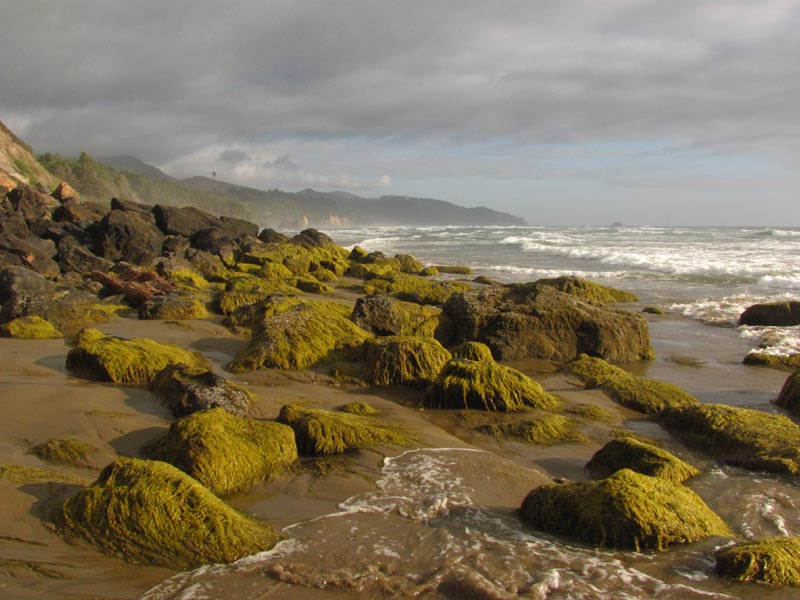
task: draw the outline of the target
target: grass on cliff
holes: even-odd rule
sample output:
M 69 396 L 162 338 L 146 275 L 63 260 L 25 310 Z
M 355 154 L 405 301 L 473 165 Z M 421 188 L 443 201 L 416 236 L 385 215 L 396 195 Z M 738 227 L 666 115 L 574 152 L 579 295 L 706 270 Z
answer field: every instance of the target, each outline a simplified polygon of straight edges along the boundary
M 293 431 L 285 425 L 235 416 L 220 408 L 198 412 L 174 422 L 166 433 L 149 443 L 143 452 L 149 458 L 170 463 L 196 479 L 217 495 L 222 496 L 248 489 L 298 458 Z
M 520 509 L 521 516 L 534 528 L 550 533 L 601 546 L 637 550 L 663 550 L 673 544 L 694 542 L 710 536 L 730 536 L 731 532 L 725 523 L 690 489 L 678 484 L 623 469 L 604 480 L 550 485 L 535 488 L 525 498 Z
M 800 537 L 773 537 L 756 542 L 738 544 L 724 548 L 717 552 L 715 569 L 716 573 L 730 579 L 741 581 L 753 581 L 774 586 L 800 586 Z
M 194 479 L 171 465 L 162 462 L 127 458 L 120 458 L 102 471 L 97 481 L 68 498 L 52 518 L 56 530 L 69 541 L 81 538 L 103 552 L 121 557 L 131 563 L 156 565 L 182 570 L 212 563 L 227 563 L 272 547 L 279 539 L 279 535 L 269 526 L 242 514 L 227 505 Z
M 398 336 L 385 336 L 366 340 L 363 344 L 361 350 L 364 366 L 361 377 L 368 383 L 380 386 L 391 386 L 401 384 L 424 389 L 433 381 L 451 357 L 450 353 L 433 338 Z
M 500 440 L 512 440 L 535 445 L 548 446 L 570 442 L 585 442 L 589 439 L 579 431 L 577 422 L 559 414 L 546 414 L 536 418 L 519 420 L 496 424 L 488 424 L 477 427 L 476 431 L 490 436 Z
M 88 465 L 88 456 L 98 450 L 91 445 L 74 438 L 53 438 L 32 446 L 29 450 L 29 453 L 46 462 L 74 467 L 84 467 Z
M 93 328 L 85 328 L 78 333 L 73 348 L 67 353 L 66 364 L 68 369 L 98 380 L 109 381 L 118 384 L 130 384 L 149 385 L 157 374 L 168 365 L 179 364 L 206 369 L 209 365 L 203 356 L 172 344 L 162 344 L 146 338 L 124 339 L 108 336 Z
M 437 378 L 425 393 L 425 405 L 434 408 L 443 408 L 472 409 L 503 412 L 521 411 L 529 407 L 551 410 L 559 410 L 563 403 L 557 398 L 545 392 L 539 384 L 518 371 L 492 362 L 483 362 L 461 359 L 453 359 L 445 365 Z
M 305 408 L 294 405 L 284 405 L 280 411 L 278 422 L 288 425 L 294 430 L 297 447 L 301 454 L 316 456 L 342 453 L 348 450 L 388 445 L 401 446 L 409 446 L 411 439 L 397 424 L 379 421 L 374 418 L 345 412 L 335 412 L 318 409 Z
M 608 441 L 606 445 L 595 453 L 586 465 L 593 478 L 604 478 L 621 469 L 627 468 L 642 474 L 667 480 L 676 483 L 682 483 L 688 479 L 699 474 L 699 470 L 663 449 L 628 437 Z
M 0 337 L 6 337 L 20 339 L 40 339 L 59 338 L 64 336 L 51 322 L 36 316 L 29 316 L 27 317 L 20 317 L 7 322 L 0 325 Z
M 796 475 L 800 473 L 800 427 L 786 416 L 755 410 L 716 404 L 706 404 L 668 410 L 662 415 L 661 422 L 662 426 L 686 443 L 704 450 L 727 463 L 748 469 Z
M 633 375 L 601 359 L 583 354 L 565 366 L 567 372 L 581 380 L 587 388 L 599 388 L 610 397 L 628 408 L 647 414 L 660 413 L 664 408 L 696 405 L 700 402 L 691 395 L 674 385 Z

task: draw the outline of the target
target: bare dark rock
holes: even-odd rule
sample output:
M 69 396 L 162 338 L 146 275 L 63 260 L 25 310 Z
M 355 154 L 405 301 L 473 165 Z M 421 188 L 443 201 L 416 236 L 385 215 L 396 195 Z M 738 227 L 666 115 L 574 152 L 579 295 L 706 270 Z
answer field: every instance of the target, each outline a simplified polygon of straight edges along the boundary
M 0 251 L 17 257 L 19 265 L 27 267 L 50 279 L 55 278 L 60 272 L 58 265 L 52 258 L 55 254 L 55 245 L 53 241 L 34 237 L 20 238 L 10 234 L 0 234 Z M 14 264 L 14 260 L 7 258 L 7 263 Z
M 187 251 L 190 247 L 190 242 L 187 237 L 180 235 L 167 235 L 162 245 L 162 253 L 170 256 L 181 257 L 185 256 Z
M 200 411 L 216 408 L 220 408 L 236 416 L 244 416 L 248 413 L 252 399 L 252 395 L 244 389 L 231 384 L 224 378 L 209 371 L 180 365 L 173 365 L 167 367 L 156 376 L 152 387 L 155 394 L 173 413 L 176 417 L 182 417 Z
M 237 238 L 245 236 L 257 236 L 259 232 L 259 227 L 254 223 L 245 220 L 232 217 L 222 216 L 220 219 L 222 226 L 232 237 Z
M 102 271 L 109 271 L 113 266 L 113 262 L 96 255 L 84 246 L 70 234 L 58 241 L 57 258 L 58 264 L 63 272 L 68 272 L 72 271 L 80 273 L 88 273 L 95 270 Z
M 211 227 L 223 228 L 223 224 L 217 217 L 193 207 L 179 207 L 164 205 L 156 205 L 153 210 L 157 226 L 165 235 L 181 235 L 189 238 L 198 231 Z
M 30 316 L 41 316 L 56 293 L 56 288 L 55 284 L 39 274 L 27 268 L 18 266 L 9 266 L 0 270 L 0 323 L 19 317 Z
M 329 236 L 314 229 L 309 228 L 304 230 L 290 239 L 288 243 L 308 248 L 336 248 L 337 246 Z
M 287 242 L 289 238 L 285 235 L 270 228 L 266 228 L 261 230 L 257 237 L 260 240 L 265 243 L 283 243 Z
M 99 249 L 103 257 L 112 260 L 121 260 L 140 265 L 147 265 L 157 256 L 161 253 L 164 236 L 155 226 L 142 218 L 137 211 L 113 210 L 102 220 L 100 226 Z
M 67 222 L 77 224 L 86 224 L 102 220 L 110 211 L 110 207 L 91 202 L 80 202 L 74 198 L 69 198 L 53 211 L 53 220 L 60 222 Z
M 111 209 L 134 213 L 136 214 L 145 221 L 151 224 L 155 224 L 156 222 L 153 213 L 153 206 L 142 204 L 134 201 L 116 198 L 112 198 L 111 203 Z
M 783 327 L 800 325 L 800 302 L 792 301 L 790 302 L 781 302 L 758 304 L 749 307 L 740 315 L 740 324 L 752 326 L 779 326 Z
M 220 258 L 225 265 L 232 266 L 236 263 L 241 253 L 238 244 L 222 229 L 218 227 L 208 227 L 193 234 L 190 239 L 192 248 L 205 251 Z

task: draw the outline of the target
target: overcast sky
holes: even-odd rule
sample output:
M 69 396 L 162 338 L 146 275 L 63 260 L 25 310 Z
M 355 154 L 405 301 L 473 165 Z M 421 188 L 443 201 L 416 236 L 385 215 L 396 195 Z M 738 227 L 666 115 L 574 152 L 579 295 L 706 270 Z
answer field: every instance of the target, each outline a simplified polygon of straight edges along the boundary
M 509 2 L 412 0 L 211 2 L 198 0 L 149 2 L 0 0 L 3 25 L 0 37 L 0 119 L 38 151 L 105 156 L 129 153 L 175 176 L 205 175 L 260 188 L 346 190 L 368 196 L 395 194 L 435 197 L 470 206 L 483 205 L 521 215 L 533 224 L 685 224 L 800 225 L 800 0 L 638 0 L 528 0 Z

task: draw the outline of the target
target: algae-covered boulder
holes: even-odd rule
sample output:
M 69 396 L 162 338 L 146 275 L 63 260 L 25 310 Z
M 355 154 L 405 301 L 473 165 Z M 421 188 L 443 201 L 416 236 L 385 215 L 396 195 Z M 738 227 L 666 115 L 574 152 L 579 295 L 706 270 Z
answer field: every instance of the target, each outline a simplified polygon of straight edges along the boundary
M 676 483 L 680 483 L 699 474 L 699 470 L 665 450 L 629 437 L 612 440 L 594 454 L 586 466 L 593 478 L 597 479 L 606 477 L 621 469 L 627 468 L 642 474 L 667 480 Z
M 773 537 L 754 542 L 742 543 L 726 547 L 717 552 L 716 557 L 715 572 L 729 579 L 741 581 L 753 581 L 776 586 L 800 586 L 800 537 Z
M 800 415 L 800 370 L 794 373 L 787 378 L 776 400 L 777 405 L 787 409 L 797 415 Z
M 468 290 L 470 286 L 466 283 L 455 281 L 445 281 L 431 280 L 404 273 L 392 273 L 382 277 L 388 284 L 386 291 L 398 299 L 423 305 L 442 305 L 454 294 Z
M 352 414 L 364 416 L 369 416 L 377 414 L 378 412 L 373 406 L 366 402 L 362 401 L 354 401 L 346 404 L 338 408 L 340 411 Z
M 566 371 L 581 380 L 587 388 L 596 388 L 600 389 L 624 406 L 648 414 L 657 413 L 669 407 L 689 406 L 699 404 L 698 400 L 675 385 L 633 375 L 598 358 L 582 355 L 565 366 Z
M 800 302 L 795 301 L 793 302 L 781 302 L 758 304 L 748 307 L 740 316 L 739 322 L 743 325 L 756 326 L 779 326 L 783 327 L 800 325 Z
M 168 366 L 156 375 L 151 387 L 154 394 L 178 417 L 186 416 L 199 411 L 215 408 L 220 408 L 233 415 L 242 416 L 246 415 L 255 397 L 250 391 L 229 381 L 205 368 L 192 367 L 181 364 Z
M 689 406 L 667 410 L 662 414 L 661 425 L 685 443 L 704 450 L 727 463 L 749 469 L 797 475 L 800 471 L 800 427 L 786 416 L 755 410 L 716 404 L 705 404 L 697 406 Z
M 216 494 L 221 496 L 248 489 L 297 458 L 297 449 L 292 429 L 282 424 L 245 418 L 232 415 L 221 408 L 216 408 L 198 412 L 174 422 L 166 433 L 149 443 L 143 452 L 149 458 L 170 463 L 196 479 Z
M 206 318 L 208 314 L 204 302 L 197 298 L 174 294 L 154 296 L 141 305 L 138 312 L 139 319 L 150 320 L 178 320 Z
M 524 358 L 535 358 L 566 362 L 582 353 L 603 358 L 611 362 L 625 362 L 652 359 L 654 355 L 651 348 L 647 322 L 642 315 L 584 302 L 549 285 L 529 283 L 477 288 L 452 295 L 443 307 L 444 314 L 452 321 L 455 334 L 454 342 L 479 341 L 489 346 L 496 360 L 512 360 Z
M 461 358 L 469 360 L 477 361 L 494 362 L 494 359 L 488 346 L 479 342 L 468 341 L 461 344 L 452 349 L 453 358 Z
M 441 309 L 402 301 L 384 294 L 359 298 L 356 302 L 351 317 L 356 324 L 368 331 L 381 336 L 392 335 L 433 337 L 440 324 Z
M 349 320 L 350 310 L 348 306 L 333 302 L 307 301 L 299 303 L 287 303 L 284 310 L 267 314 L 253 326 L 254 335 L 249 345 L 239 353 L 229 365 L 229 369 L 235 372 L 255 370 L 260 368 L 303 369 L 314 365 L 335 352 L 353 352 L 371 335 Z
M 354 449 L 388 445 L 407 445 L 409 441 L 396 424 L 380 422 L 371 417 L 355 414 L 305 408 L 294 405 L 285 405 L 281 409 L 277 422 L 289 425 L 294 431 L 297 447 L 300 453 L 314 456 L 336 454 Z
M 226 563 L 272 548 L 280 536 L 269 526 L 242 514 L 227 505 L 197 481 L 171 465 L 162 462 L 120 458 L 103 470 L 95 483 L 71 496 L 52 517 L 58 532 L 68 540 L 84 540 L 103 552 L 119 556 L 132 563 L 158 565 L 175 569 L 187 569 L 210 563 Z
M 535 418 L 518 420 L 495 424 L 488 424 L 477 427 L 476 431 L 491 436 L 500 440 L 513 440 L 535 445 L 548 446 L 570 442 L 587 442 L 587 437 L 580 432 L 575 421 L 559 414 L 545 414 Z
M 743 358 L 743 364 L 758 366 L 763 366 L 771 368 L 789 371 L 800 369 L 800 353 L 792 354 L 781 354 L 769 352 L 757 351 L 751 351 Z
M 601 546 L 637 550 L 664 550 L 671 544 L 690 543 L 712 536 L 729 536 L 731 532 L 722 520 L 691 490 L 679 484 L 637 473 L 629 469 L 622 469 L 604 480 L 542 486 L 531 491 L 521 505 L 520 514 L 532 527 L 550 533 Z
M 5 337 L 21 339 L 39 339 L 58 338 L 62 337 L 62 333 L 49 321 L 37 316 L 31 316 L 16 318 L 6 323 L 0 324 L 0 336 Z
M 434 408 L 447 408 L 472 409 L 503 412 L 520 411 L 530 407 L 552 410 L 560 409 L 562 403 L 559 399 L 545 392 L 540 385 L 517 370 L 490 362 L 481 362 L 463 359 L 454 359 L 446 364 L 425 395 L 425 405 Z
M 208 368 L 207 362 L 203 356 L 172 344 L 162 344 L 146 338 L 124 339 L 106 335 L 96 329 L 86 328 L 78 333 L 73 347 L 68 353 L 66 359 L 67 368 L 90 378 L 121 384 L 140 384 L 149 385 L 160 371 L 172 364 L 182 364 L 199 368 Z
M 34 445 L 30 448 L 29 453 L 46 462 L 74 467 L 83 467 L 88 466 L 88 456 L 98 450 L 91 445 L 74 438 L 52 438 Z
M 590 303 L 598 304 L 634 302 L 639 299 L 633 294 L 629 292 L 605 286 L 583 279 L 572 276 L 562 276 L 554 278 L 536 280 L 536 285 L 546 285 L 554 288 L 562 292 Z
M 388 336 L 366 340 L 362 346 L 362 360 L 364 364 L 362 375 L 365 382 L 381 386 L 389 386 L 401 384 L 424 389 L 435 379 L 443 367 L 451 358 L 451 354 L 434 339 L 422 337 Z

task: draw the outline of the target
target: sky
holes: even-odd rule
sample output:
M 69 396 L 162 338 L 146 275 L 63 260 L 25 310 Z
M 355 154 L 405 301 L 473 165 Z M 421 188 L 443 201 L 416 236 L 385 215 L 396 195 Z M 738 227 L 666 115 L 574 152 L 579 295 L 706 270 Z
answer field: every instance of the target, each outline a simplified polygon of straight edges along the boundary
M 800 225 L 800 0 L 534 0 L 489 2 L 468 0 L 170 1 L 0 0 L 4 24 L 0 44 L 0 119 L 39 153 L 51 151 L 74 157 L 83 150 L 97 157 L 130 154 L 177 177 L 203 175 L 259 188 L 344 190 L 370 197 L 391 194 L 439 198 L 467 206 L 485 206 L 523 216 L 530 224 Z

